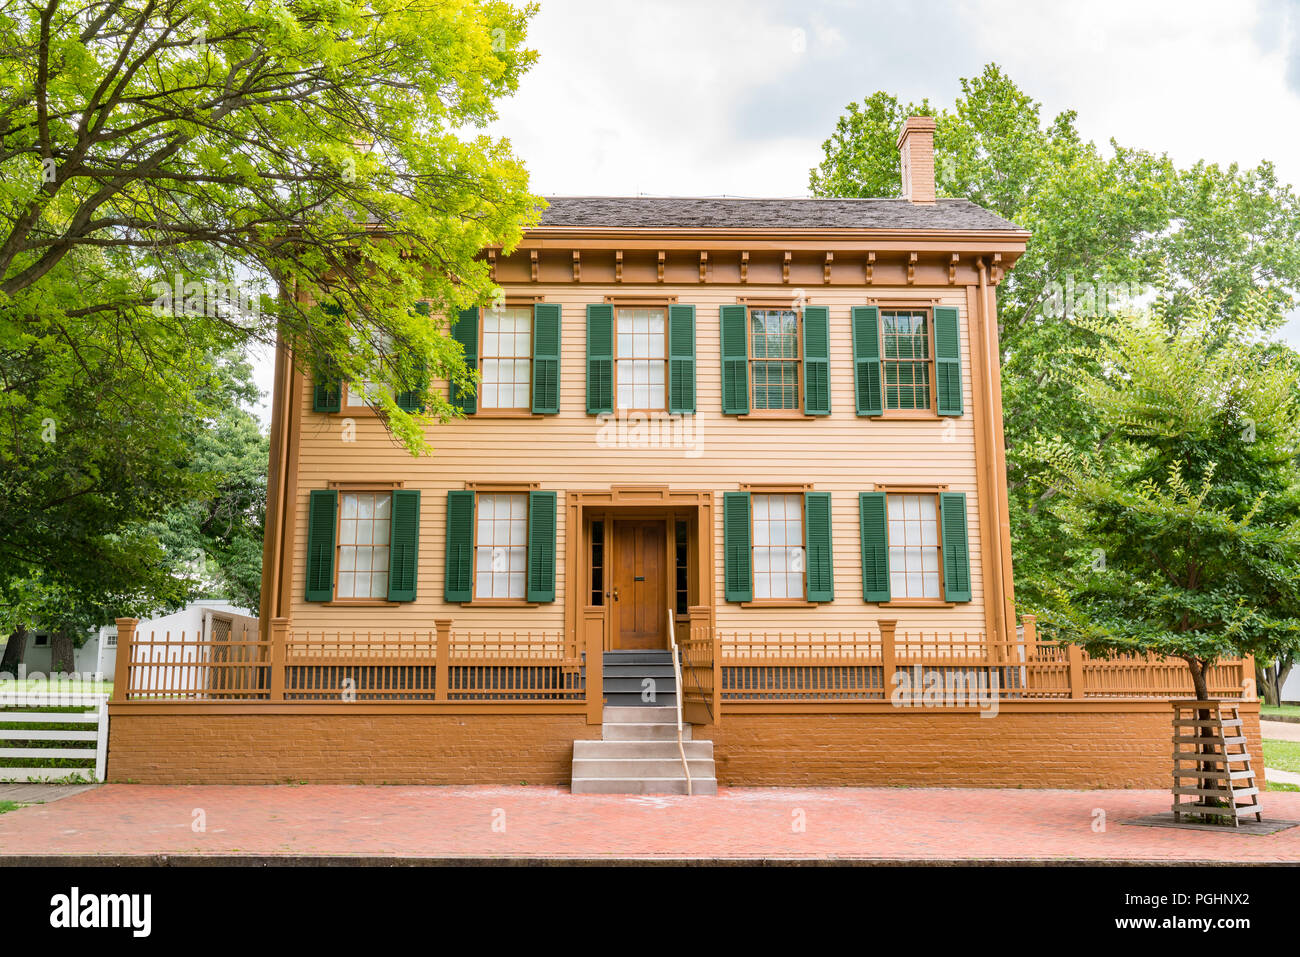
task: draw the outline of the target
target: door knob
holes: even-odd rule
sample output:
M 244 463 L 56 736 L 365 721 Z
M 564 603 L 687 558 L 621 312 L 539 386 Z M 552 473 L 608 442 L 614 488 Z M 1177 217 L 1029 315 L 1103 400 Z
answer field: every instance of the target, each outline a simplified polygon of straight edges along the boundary
M 615 601 L 619 600 L 619 591 L 616 586 L 613 590 L 613 597 Z

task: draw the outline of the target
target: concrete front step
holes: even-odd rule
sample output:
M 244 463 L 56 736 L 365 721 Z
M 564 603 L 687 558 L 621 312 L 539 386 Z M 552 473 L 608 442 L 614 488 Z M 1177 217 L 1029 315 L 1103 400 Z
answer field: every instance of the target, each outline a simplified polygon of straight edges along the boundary
M 603 723 L 672 723 L 675 727 L 676 717 L 675 707 L 668 705 L 644 705 L 620 707 L 616 710 L 612 711 L 607 708 L 603 714 Z
M 621 722 L 602 724 L 602 740 L 611 741 L 677 741 L 677 731 L 675 723 Z M 688 725 L 683 727 L 682 735 L 683 741 L 691 740 L 691 727 Z
M 679 755 L 672 757 L 608 757 L 574 758 L 572 777 L 577 778 L 661 778 L 682 775 L 682 763 Z M 693 779 L 714 777 L 715 765 L 712 758 L 688 758 L 687 762 Z
M 684 776 L 655 778 L 582 778 L 574 776 L 571 783 L 571 794 L 687 794 L 687 782 Z M 692 779 L 691 789 L 694 796 L 717 795 L 717 783 L 715 778 Z
M 574 760 L 598 758 L 663 758 L 681 760 L 675 739 L 667 741 L 578 740 L 574 742 Z M 684 740 L 683 749 L 688 760 L 703 759 L 713 760 L 713 742 L 709 740 Z

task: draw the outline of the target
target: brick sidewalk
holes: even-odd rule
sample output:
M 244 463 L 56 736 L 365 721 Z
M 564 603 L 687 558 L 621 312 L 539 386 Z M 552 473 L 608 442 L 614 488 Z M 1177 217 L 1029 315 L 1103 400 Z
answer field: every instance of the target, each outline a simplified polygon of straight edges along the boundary
M 556 787 L 162 786 L 112 784 L 57 801 L 0 815 L 0 859 L 39 855 L 249 855 L 279 857 L 337 856 L 424 859 L 664 859 L 753 860 L 758 859 L 959 861 L 963 860 L 1300 862 L 1300 827 L 1265 836 L 1123 825 L 1122 821 L 1169 809 L 1168 794 L 1157 791 L 722 788 L 717 797 L 574 796 Z M 1272 792 L 1261 795 L 1266 817 L 1300 821 L 1300 793 Z M 1092 830 L 1095 808 L 1106 812 L 1105 831 Z M 196 809 L 204 813 L 206 832 L 192 830 Z

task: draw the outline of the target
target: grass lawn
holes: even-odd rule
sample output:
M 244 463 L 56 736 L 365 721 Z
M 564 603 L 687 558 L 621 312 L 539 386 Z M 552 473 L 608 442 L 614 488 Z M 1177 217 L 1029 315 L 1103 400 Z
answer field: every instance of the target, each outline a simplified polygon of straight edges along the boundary
M 1265 739 L 1263 741 L 1264 763 L 1267 768 L 1300 773 L 1300 742 Z
M 1300 717 L 1300 705 L 1288 704 L 1277 706 L 1269 705 L 1260 703 L 1260 712 L 1261 718 L 1267 718 L 1272 715 L 1283 715 L 1287 716 Z

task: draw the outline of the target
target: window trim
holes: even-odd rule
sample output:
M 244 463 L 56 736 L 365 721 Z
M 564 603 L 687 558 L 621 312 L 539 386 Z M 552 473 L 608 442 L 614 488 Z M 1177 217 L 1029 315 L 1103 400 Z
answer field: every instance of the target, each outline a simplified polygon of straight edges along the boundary
M 485 418 L 528 419 L 545 417 L 540 413 L 533 413 L 531 399 L 533 392 L 535 345 L 534 341 L 536 313 L 535 307 L 541 298 L 520 299 L 507 297 L 502 305 L 502 309 L 527 308 L 530 312 L 528 367 L 529 371 L 527 391 L 528 403 L 522 407 L 484 409 L 483 399 L 483 368 L 485 360 L 483 345 L 487 315 L 492 311 L 492 304 L 480 307 L 477 335 L 477 365 L 475 371 L 479 373 L 475 394 L 476 410 L 472 416 Z
M 755 546 L 755 516 L 754 497 L 758 495 L 798 495 L 800 499 L 801 546 L 805 556 L 802 571 L 802 597 L 759 598 L 755 597 L 749 601 L 740 603 L 742 607 L 813 607 L 818 604 L 807 599 L 808 584 L 807 579 L 807 524 L 804 512 L 804 493 L 813 489 L 811 485 L 742 485 L 741 490 L 750 492 L 750 534 L 751 588 L 758 577 L 755 569 L 754 552 L 759 546 Z
M 402 603 L 389 601 L 386 592 L 384 597 L 369 596 L 344 598 L 339 596 L 338 577 L 341 571 L 341 549 L 346 546 L 341 539 L 341 523 L 343 519 L 343 496 L 348 494 L 385 493 L 389 495 L 390 503 L 390 537 L 389 546 L 391 550 L 391 523 L 392 493 L 401 488 L 401 483 L 329 483 L 339 496 L 335 519 L 335 540 L 333 560 L 332 598 L 328 602 L 320 603 L 328 606 L 345 606 L 349 607 L 366 606 L 397 606 Z
M 527 565 L 530 531 L 528 517 L 528 493 L 539 488 L 541 483 L 501 483 L 484 482 L 480 483 L 466 483 L 466 488 L 474 491 L 474 512 L 472 520 L 472 549 L 470 601 L 458 603 L 463 607 L 498 607 L 525 608 L 538 607 L 540 603 L 527 600 Z M 523 546 L 525 558 L 525 596 L 520 598 L 481 598 L 477 596 L 478 572 L 477 562 L 478 538 L 478 515 L 483 494 L 522 494 L 525 499 L 525 541 Z
M 904 420 L 940 420 L 937 408 L 937 374 L 935 350 L 934 307 L 936 303 L 931 301 L 923 303 L 907 302 L 877 302 L 870 303 L 878 308 L 878 327 L 882 410 L 880 415 L 872 418 Z M 924 409 L 888 409 L 888 388 L 886 366 L 890 362 L 885 353 L 885 316 L 886 312 L 924 312 L 926 316 L 929 357 L 926 363 L 929 386 L 930 405 Z
M 736 417 L 742 419 L 801 419 L 814 418 L 805 412 L 803 394 L 804 360 L 802 339 L 804 318 L 804 309 L 791 303 L 775 303 L 768 301 L 750 300 L 738 303 L 746 307 L 745 343 L 746 347 L 746 375 L 749 412 Z M 754 363 L 772 361 L 766 358 L 757 359 L 753 356 L 752 329 L 753 310 L 768 311 L 788 311 L 794 313 L 796 322 L 794 337 L 797 353 L 793 359 L 796 373 L 794 387 L 797 406 L 791 409 L 758 409 L 754 400 Z
M 891 547 L 888 502 L 890 495 L 932 495 L 935 505 L 936 545 L 938 552 L 939 596 L 935 598 L 900 597 L 895 599 L 892 585 L 892 565 L 890 571 L 891 578 L 890 601 L 878 603 L 879 608 L 952 608 L 956 605 L 945 598 L 946 586 L 943 556 L 943 535 L 939 495 L 950 487 L 946 484 L 926 485 L 886 485 L 876 484 L 874 490 L 886 493 L 885 533 L 886 537 L 886 555 Z
M 660 302 L 624 302 L 611 302 L 614 311 L 612 327 L 612 354 L 613 360 L 612 381 L 614 416 L 640 414 L 667 413 L 669 402 L 669 306 L 676 303 Z M 661 361 L 663 368 L 664 403 L 662 408 L 648 407 L 644 408 L 636 407 L 623 408 L 619 407 L 618 370 L 620 360 L 618 348 L 619 309 L 657 309 L 662 311 L 663 319 L 663 355 Z M 633 361 L 656 361 L 651 359 Z

